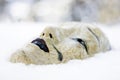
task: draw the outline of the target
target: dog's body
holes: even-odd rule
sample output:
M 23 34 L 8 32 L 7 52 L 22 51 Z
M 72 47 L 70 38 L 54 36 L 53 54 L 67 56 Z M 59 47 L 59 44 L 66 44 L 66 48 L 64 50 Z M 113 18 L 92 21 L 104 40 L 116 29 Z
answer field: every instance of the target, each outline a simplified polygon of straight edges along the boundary
M 10 61 L 13 62 L 21 62 L 27 64 L 54 64 L 63 63 L 73 59 L 83 59 L 90 56 L 94 55 L 96 53 L 100 52 L 104 52 L 110 50 L 110 45 L 108 40 L 105 36 L 101 30 L 93 25 L 82 23 L 66 23 L 58 27 L 46 27 L 39 37 L 28 44 L 23 48 L 17 51 L 11 56 Z

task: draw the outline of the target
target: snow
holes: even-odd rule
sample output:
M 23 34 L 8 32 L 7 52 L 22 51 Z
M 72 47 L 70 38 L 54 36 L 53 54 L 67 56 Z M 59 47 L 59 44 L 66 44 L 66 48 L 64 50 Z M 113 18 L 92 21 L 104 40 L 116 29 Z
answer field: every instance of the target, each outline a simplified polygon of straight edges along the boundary
M 109 39 L 112 46 L 112 50 L 105 53 L 101 53 L 97 54 L 94 56 L 84 60 L 72 60 L 67 63 L 63 64 L 41 65 L 36 65 L 30 64 L 32 65 L 27 65 L 20 63 L 15 63 L 17 64 L 11 63 L 9 62 L 9 58 L 12 53 L 16 50 L 20 48 L 25 44 L 29 42 L 33 39 L 37 37 L 41 31 L 45 28 L 46 25 L 51 25 L 53 24 L 35 23 L 0 23 L 0 51 L 1 49 L 0 56 L 0 80 L 120 80 L 120 42 L 119 44 L 120 39 L 118 36 L 120 33 L 120 25 L 110 25 L 106 26 L 106 25 L 97 24 L 104 32 L 107 36 Z

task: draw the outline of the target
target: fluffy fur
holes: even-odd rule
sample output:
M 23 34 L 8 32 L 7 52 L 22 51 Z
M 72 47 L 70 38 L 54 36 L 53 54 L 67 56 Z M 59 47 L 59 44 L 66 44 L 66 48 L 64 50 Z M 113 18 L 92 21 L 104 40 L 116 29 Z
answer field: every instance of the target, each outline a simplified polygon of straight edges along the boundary
M 20 62 L 18 63 L 33 64 L 53 64 L 64 63 L 70 60 L 75 59 L 83 59 L 92 56 L 96 53 L 100 52 L 104 52 L 110 50 L 110 45 L 108 40 L 103 32 L 98 28 L 96 26 L 84 23 L 74 23 L 70 22 L 72 23 L 65 23 L 57 27 L 46 27 L 42 33 L 40 34 L 39 39 L 45 40 L 44 41 L 48 49 L 49 50 L 45 51 L 39 47 L 39 46 L 34 43 L 31 42 L 21 49 L 16 51 L 10 58 L 10 61 L 16 63 Z

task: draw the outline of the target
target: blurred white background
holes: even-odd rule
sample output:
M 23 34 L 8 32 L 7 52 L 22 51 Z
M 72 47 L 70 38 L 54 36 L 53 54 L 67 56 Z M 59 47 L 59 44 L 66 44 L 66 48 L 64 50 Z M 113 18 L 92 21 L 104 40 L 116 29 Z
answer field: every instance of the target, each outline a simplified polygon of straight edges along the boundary
M 0 0 L 0 22 L 58 22 L 73 21 L 77 21 L 92 22 L 96 22 L 103 23 L 107 24 L 114 23 L 114 24 L 119 22 L 120 20 L 120 0 Z

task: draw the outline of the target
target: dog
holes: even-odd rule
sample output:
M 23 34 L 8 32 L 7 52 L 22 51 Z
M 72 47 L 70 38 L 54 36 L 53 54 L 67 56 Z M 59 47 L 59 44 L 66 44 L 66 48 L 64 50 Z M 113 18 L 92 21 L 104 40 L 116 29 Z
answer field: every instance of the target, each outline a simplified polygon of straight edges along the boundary
M 90 24 L 86 23 L 72 22 L 67 22 L 69 23 L 64 23 L 57 27 L 47 27 L 40 33 L 39 37 L 33 40 L 24 47 L 18 50 L 12 54 L 10 58 L 10 62 L 17 63 L 34 64 L 39 65 L 54 64 L 65 63 L 69 61 L 69 60 L 76 59 L 84 59 L 92 56 L 96 53 L 109 51 L 111 48 L 109 41 L 103 32 L 95 25 Z

